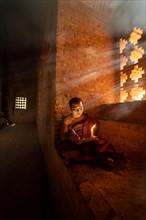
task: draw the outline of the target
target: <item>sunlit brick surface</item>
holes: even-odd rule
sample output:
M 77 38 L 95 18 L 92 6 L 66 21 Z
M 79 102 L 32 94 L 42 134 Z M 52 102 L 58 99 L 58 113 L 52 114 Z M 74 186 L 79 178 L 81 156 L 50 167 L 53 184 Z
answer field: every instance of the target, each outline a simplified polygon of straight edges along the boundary
M 139 69 L 137 64 L 131 72 L 130 76 L 131 80 L 135 81 L 133 82 L 138 82 L 139 79 L 142 78 L 143 73 L 144 75 L 144 71 L 141 66 Z
M 140 58 L 142 58 L 142 57 L 144 54 L 144 49 L 140 47 L 137 47 L 137 45 L 131 53 L 130 56 L 130 60 L 135 63 L 137 63 Z
M 143 30 L 139 28 L 134 27 L 136 28 L 133 29 L 133 31 L 130 35 L 129 41 L 135 45 L 137 43 L 138 43 L 139 38 L 140 39 L 143 32 Z
M 120 53 L 122 53 L 124 48 L 126 47 L 128 41 L 124 39 L 120 39 Z

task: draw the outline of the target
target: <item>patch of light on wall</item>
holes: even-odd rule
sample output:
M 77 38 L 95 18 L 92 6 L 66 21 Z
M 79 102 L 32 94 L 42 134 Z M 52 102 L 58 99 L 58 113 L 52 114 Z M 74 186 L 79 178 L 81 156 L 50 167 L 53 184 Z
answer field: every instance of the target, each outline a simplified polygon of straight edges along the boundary
M 120 53 L 122 53 L 126 46 L 128 41 L 124 39 L 120 39 Z
M 122 70 L 124 66 L 125 66 L 128 60 L 128 58 L 122 55 L 121 56 L 121 61 L 120 66 L 120 70 Z
M 134 87 L 133 89 L 132 87 L 130 94 L 133 100 L 141 100 L 145 94 L 145 89 L 144 91 L 143 87 Z
M 139 28 L 135 27 L 130 35 L 129 39 L 128 40 L 120 38 L 120 72 L 121 70 L 120 77 L 120 102 L 133 101 L 145 99 L 145 96 L 146 92 L 143 86 L 144 84 L 145 71 L 144 70 L 142 66 L 141 68 L 142 63 L 140 64 L 138 60 L 144 56 L 144 48 L 138 46 L 138 42 L 141 38 L 143 33 L 143 30 Z M 132 65 L 132 67 L 129 72 L 130 65 L 129 67 L 129 61 L 130 61 L 134 64 L 138 64 L 136 65 Z M 126 66 L 128 66 L 128 72 L 126 72 Z M 129 55 L 125 54 L 127 49 Z M 130 47 L 131 51 L 128 51 Z
M 120 77 L 120 81 L 121 87 L 122 87 L 124 83 L 125 83 L 128 78 L 128 75 L 127 77 L 126 73 L 121 72 Z
M 26 109 L 27 102 L 27 98 L 25 97 L 15 97 L 15 109 Z
M 127 101 L 126 100 L 128 96 L 128 94 L 122 87 L 120 91 L 121 102 Z
M 134 68 L 131 72 L 130 76 L 131 80 L 133 80 L 135 83 L 138 82 L 139 79 L 142 78 L 142 74 L 144 74 L 144 71 L 141 66 L 139 69 L 137 64 L 135 67 L 134 65 Z
M 144 49 L 142 47 L 138 48 L 137 45 L 131 53 L 130 56 L 130 60 L 135 63 L 137 63 L 140 58 L 142 58 L 142 57 L 144 54 Z
M 143 30 L 139 28 L 135 27 L 133 30 L 133 31 L 130 35 L 129 41 L 134 44 L 134 45 L 138 43 L 138 41 L 141 37 L 142 33 L 143 35 Z

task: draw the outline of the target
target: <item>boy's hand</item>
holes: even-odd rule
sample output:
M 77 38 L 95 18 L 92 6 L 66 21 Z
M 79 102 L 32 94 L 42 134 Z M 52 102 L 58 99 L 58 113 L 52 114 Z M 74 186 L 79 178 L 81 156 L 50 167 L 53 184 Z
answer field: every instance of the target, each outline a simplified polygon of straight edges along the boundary
M 81 143 L 81 138 L 76 134 L 75 134 L 71 136 L 70 135 L 69 140 L 77 144 L 81 144 L 82 142 Z
M 75 129 L 71 129 L 73 133 L 73 135 L 69 137 L 69 140 L 77 144 L 81 144 L 82 143 L 81 140 L 80 136 L 73 130 Z
M 93 136 L 92 139 L 94 140 L 98 140 L 98 137 L 97 136 Z

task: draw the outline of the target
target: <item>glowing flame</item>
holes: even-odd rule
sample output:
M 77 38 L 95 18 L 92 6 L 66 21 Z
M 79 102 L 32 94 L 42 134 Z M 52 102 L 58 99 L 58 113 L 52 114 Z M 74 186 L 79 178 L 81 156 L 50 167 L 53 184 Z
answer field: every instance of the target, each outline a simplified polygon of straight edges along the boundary
M 95 136 L 94 135 L 94 131 L 93 131 L 96 125 L 97 124 L 94 124 L 91 129 L 91 137 Z

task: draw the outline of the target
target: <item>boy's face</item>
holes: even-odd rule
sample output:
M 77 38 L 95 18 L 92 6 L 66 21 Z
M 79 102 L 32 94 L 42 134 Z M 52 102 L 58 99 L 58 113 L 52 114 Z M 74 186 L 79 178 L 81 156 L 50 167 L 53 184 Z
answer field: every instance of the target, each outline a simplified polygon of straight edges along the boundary
M 84 108 L 82 102 L 78 102 L 80 103 L 73 104 L 71 108 L 71 112 L 74 118 L 78 118 L 82 115 Z

